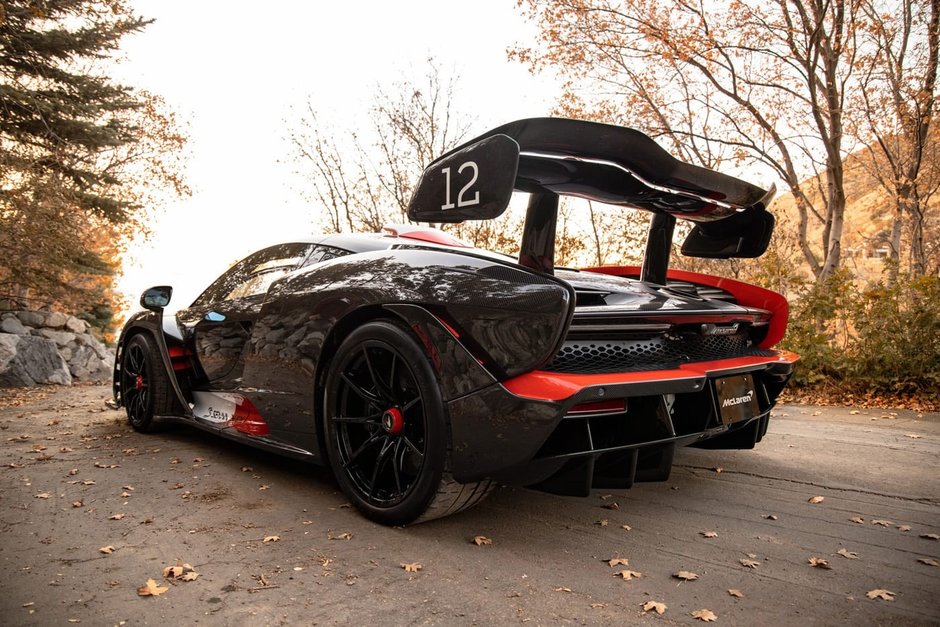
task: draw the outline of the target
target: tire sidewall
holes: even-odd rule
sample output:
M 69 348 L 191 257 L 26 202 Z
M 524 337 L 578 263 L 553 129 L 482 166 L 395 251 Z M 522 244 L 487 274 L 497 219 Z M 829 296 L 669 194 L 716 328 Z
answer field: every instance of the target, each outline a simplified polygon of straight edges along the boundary
M 445 411 L 438 382 L 428 358 L 410 333 L 399 325 L 388 321 L 374 321 L 359 327 L 344 340 L 331 362 L 325 385 L 323 423 L 327 456 L 331 467 L 342 489 L 352 502 L 367 518 L 383 524 L 403 525 L 413 521 L 425 512 L 438 490 L 445 468 L 448 447 Z M 403 501 L 387 508 L 375 506 L 358 497 L 356 489 L 343 468 L 336 441 L 338 431 L 330 418 L 334 413 L 337 404 L 336 391 L 342 369 L 366 341 L 380 341 L 396 351 L 410 370 L 419 389 L 424 407 L 425 431 L 425 456 L 419 477 Z

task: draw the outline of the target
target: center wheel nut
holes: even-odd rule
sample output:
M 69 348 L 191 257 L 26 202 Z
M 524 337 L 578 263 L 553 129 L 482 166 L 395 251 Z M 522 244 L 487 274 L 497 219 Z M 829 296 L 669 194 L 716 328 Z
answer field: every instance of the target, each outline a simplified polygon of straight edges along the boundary
M 384 430 L 391 435 L 397 435 L 402 431 L 404 424 L 404 419 L 401 412 L 398 408 L 394 407 L 385 411 L 382 416 L 382 425 Z

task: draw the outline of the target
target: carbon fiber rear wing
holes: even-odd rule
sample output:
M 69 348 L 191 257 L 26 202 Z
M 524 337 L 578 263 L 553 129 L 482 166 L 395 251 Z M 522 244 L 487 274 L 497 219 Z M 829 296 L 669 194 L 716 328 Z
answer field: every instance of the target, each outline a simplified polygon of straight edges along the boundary
M 756 257 L 764 253 L 772 235 L 774 218 L 765 208 L 774 193 L 727 175 L 676 160 L 645 134 L 633 129 L 585 121 L 554 118 L 535 118 L 513 122 L 497 128 L 441 156 L 425 169 L 408 207 L 409 218 L 418 222 L 452 223 L 472 219 L 492 219 L 504 213 L 514 190 L 532 193 L 524 229 L 520 263 L 544 272 L 552 272 L 555 223 L 559 195 L 575 196 L 610 204 L 652 211 L 654 217 L 647 249 L 647 262 L 662 266 L 662 277 L 669 259 L 655 260 L 663 255 L 662 246 L 669 246 L 676 216 L 696 223 L 682 247 L 684 255 L 711 258 Z

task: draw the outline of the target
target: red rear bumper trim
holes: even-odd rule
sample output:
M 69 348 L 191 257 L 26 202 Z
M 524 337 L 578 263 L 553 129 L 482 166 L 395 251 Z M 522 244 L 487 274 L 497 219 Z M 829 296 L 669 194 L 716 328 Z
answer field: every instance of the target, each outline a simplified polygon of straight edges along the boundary
M 779 350 L 774 357 L 740 357 L 684 364 L 675 369 L 624 373 L 580 374 L 559 373 L 536 370 L 505 381 L 502 385 L 509 391 L 517 396 L 534 400 L 559 401 L 569 398 L 583 389 L 591 386 L 675 381 L 676 382 L 700 379 L 718 375 L 723 371 L 734 371 L 749 368 L 757 369 L 778 363 L 793 364 L 800 358 L 795 353 Z

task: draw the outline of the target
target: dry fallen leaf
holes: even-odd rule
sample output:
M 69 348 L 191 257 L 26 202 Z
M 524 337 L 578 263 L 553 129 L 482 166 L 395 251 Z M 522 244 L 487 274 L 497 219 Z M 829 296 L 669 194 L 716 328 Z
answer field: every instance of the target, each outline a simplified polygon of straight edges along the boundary
M 422 564 L 416 562 L 414 563 L 401 563 L 400 566 L 407 572 L 417 572 L 423 568 Z
M 852 523 L 853 522 L 859 524 L 863 524 L 865 523 L 865 519 L 859 516 L 850 519 Z
M 487 545 L 492 545 L 492 540 L 487 537 L 481 535 L 477 535 L 470 541 L 478 546 Z
M 661 602 L 652 601 L 648 601 L 641 605 L 644 612 L 654 611 L 658 614 L 663 614 L 667 608 L 666 604 Z
M 47 492 L 43 492 L 35 495 L 35 498 L 44 499 L 48 499 L 51 495 Z
M 603 508 L 611 510 L 619 510 L 620 508 L 617 502 L 611 502 L 603 505 L 602 506 Z
M 112 515 L 108 518 L 111 520 L 120 520 L 124 518 L 126 514 L 122 513 L 117 513 Z
M 843 548 L 836 552 L 842 556 L 848 559 L 858 559 L 858 553 L 856 552 L 850 551 L 844 548 Z
M 115 547 L 111 545 L 110 545 L 99 548 L 99 552 L 105 554 L 111 554 L 115 551 Z
M 184 581 L 192 581 L 199 577 L 199 575 L 190 564 L 178 562 L 173 566 L 168 566 L 163 569 L 163 577 L 167 579 L 178 579 Z
M 875 589 L 867 592 L 867 597 L 870 599 L 881 599 L 887 601 L 893 601 L 895 593 L 884 589 Z
M 629 566 L 629 560 L 626 558 L 612 558 L 606 561 L 610 567 L 615 567 L 619 565 Z
M 892 521 L 886 520 L 871 520 L 872 524 L 875 525 L 886 527 L 892 526 L 894 524 Z
M 691 612 L 691 616 L 704 622 L 713 622 L 717 620 L 717 616 L 711 610 L 705 609 L 702 609 Z
M 848 413 L 850 413 L 850 415 L 857 415 L 861 412 L 858 410 L 852 410 Z
M 627 524 L 623 524 L 622 526 L 621 524 L 621 528 L 627 531 L 633 530 L 631 526 Z
M 825 499 L 825 497 L 817 495 L 812 497 L 807 501 L 812 504 L 817 504 L 823 502 Z
M 760 562 L 750 559 L 743 558 L 739 559 L 739 563 L 743 566 L 747 568 L 756 569 Z
M 933 533 L 929 533 L 931 534 L 921 534 L 920 537 L 926 539 L 937 541 L 940 541 L 940 535 Z
M 940 566 L 940 562 L 935 559 L 929 558 L 918 558 L 917 561 L 926 565 L 933 566 L 935 567 Z
M 692 572 L 688 571 L 679 571 L 675 573 L 674 572 L 673 577 L 684 580 L 689 581 L 696 580 L 700 577 L 698 575 Z
M 730 595 L 737 598 L 742 598 L 744 597 L 744 593 L 740 590 L 736 589 L 728 589 L 727 591 L 729 595 Z
M 349 540 L 353 538 L 352 534 L 348 532 L 345 532 L 334 537 L 332 534 L 328 534 L 328 538 L 331 540 Z
M 140 596 L 158 596 L 170 589 L 166 586 L 159 586 L 152 578 L 147 580 L 145 585 L 137 589 L 137 594 Z
M 912 530 L 912 527 L 909 525 L 899 525 L 898 524 L 897 529 L 902 532 L 908 532 Z
M 78 501 L 73 501 L 71 505 L 72 505 L 73 508 L 79 508 L 83 507 L 84 504 L 82 500 L 76 500 Z
M 809 564 L 814 567 L 824 569 L 831 569 L 831 567 L 826 559 L 815 557 L 811 557 L 807 560 Z
M 905 434 L 906 437 L 914 439 L 919 439 L 922 437 L 921 435 L 909 433 L 910 434 Z
M 593 609 L 598 609 L 607 607 L 607 603 L 591 603 L 590 606 Z
M 594 524 L 598 526 L 605 527 L 609 526 L 608 525 L 608 519 L 603 519 L 596 521 Z
M 280 537 L 276 535 L 272 535 L 270 536 L 265 536 L 262 541 L 263 543 L 274 542 L 278 542 L 280 539 Z
M 718 533 L 714 531 L 702 531 L 698 533 L 700 533 L 704 538 L 713 538 L 718 537 Z
M 721 473 L 723 470 L 723 468 L 721 467 L 714 467 L 712 470 L 716 473 Z
M 643 576 L 640 572 L 629 570 L 623 570 L 613 574 L 615 575 L 613 576 L 620 577 L 623 579 L 628 581 Z
M 258 489 L 262 491 L 270 489 L 269 488 L 269 486 L 267 485 L 260 485 Z
M 767 514 L 762 517 L 769 520 L 774 520 L 772 521 L 778 520 L 778 517 L 776 515 L 772 514 Z
M 560 592 L 568 592 L 568 593 L 572 592 L 572 589 L 567 587 L 557 587 L 553 589 L 555 590 L 553 591 Z

